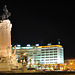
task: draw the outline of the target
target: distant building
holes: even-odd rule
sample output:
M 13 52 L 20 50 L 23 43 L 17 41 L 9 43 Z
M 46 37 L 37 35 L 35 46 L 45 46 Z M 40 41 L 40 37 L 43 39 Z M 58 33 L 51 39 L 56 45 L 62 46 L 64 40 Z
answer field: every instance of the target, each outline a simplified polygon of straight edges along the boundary
M 69 58 L 71 59 L 66 59 L 64 62 L 64 69 L 67 70 L 75 70 L 75 58 Z
M 17 46 L 16 49 L 17 59 L 20 61 L 24 59 L 23 53 L 26 53 L 28 49 L 29 50 L 34 49 L 34 47 L 21 47 Z M 14 51 L 14 47 L 12 47 L 12 54 Z

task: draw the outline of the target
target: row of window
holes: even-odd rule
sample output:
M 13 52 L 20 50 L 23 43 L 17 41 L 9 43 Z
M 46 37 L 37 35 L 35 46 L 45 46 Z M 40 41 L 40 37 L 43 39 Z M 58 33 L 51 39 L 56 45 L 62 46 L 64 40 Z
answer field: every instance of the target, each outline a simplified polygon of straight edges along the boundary
M 43 54 L 39 56 L 43 56 L 54 55 L 58 55 L 56 54 Z
M 41 49 L 41 51 L 48 50 L 57 50 L 57 48 L 53 49 Z
M 58 52 L 56 51 L 52 51 L 48 52 L 49 51 L 45 52 L 40 52 L 43 53 L 49 53 Z
M 51 64 L 52 63 L 53 64 L 58 62 L 43 62 L 40 64 Z
M 43 58 L 44 57 L 41 58 L 37 57 L 36 60 L 39 59 L 39 60 Z M 57 56 L 53 56 L 55 57 L 48 57 L 51 58 L 57 58 Z M 46 57 L 44 58 L 49 58 L 47 57 Z
M 57 51 L 52 51 L 48 52 L 49 51 L 45 52 L 38 52 L 28 53 L 31 54 L 35 54 L 46 53 L 55 53 L 56 52 L 57 54 Z
M 40 55 L 28 55 L 31 56 L 45 56 L 54 55 L 58 55 L 56 54 L 40 54 L 42 55 L 38 54 Z

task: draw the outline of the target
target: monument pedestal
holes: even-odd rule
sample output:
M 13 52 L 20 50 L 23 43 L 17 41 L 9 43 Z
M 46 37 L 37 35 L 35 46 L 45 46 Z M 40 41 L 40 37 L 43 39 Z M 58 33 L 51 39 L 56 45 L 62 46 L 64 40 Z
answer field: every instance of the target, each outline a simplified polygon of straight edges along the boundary
M 11 68 L 8 63 L 0 63 L 0 71 L 11 71 Z
M 1 57 L 0 60 L 0 71 L 11 71 L 11 69 L 14 65 L 15 64 L 11 63 L 11 60 L 9 58 L 5 57 Z

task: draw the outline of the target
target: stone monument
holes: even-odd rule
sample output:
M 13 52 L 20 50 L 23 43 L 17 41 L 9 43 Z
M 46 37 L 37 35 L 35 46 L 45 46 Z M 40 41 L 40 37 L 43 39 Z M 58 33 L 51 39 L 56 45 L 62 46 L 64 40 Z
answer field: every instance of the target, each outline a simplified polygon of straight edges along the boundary
M 14 54 L 12 54 L 11 43 L 11 31 L 12 25 L 9 19 L 7 18 L 11 15 L 9 11 L 8 13 L 7 7 L 5 4 L 3 11 L 4 11 L 2 15 L 2 20 L 0 20 L 0 71 L 10 71 L 12 67 L 16 65 L 16 59 L 15 61 L 16 56 L 15 55 L 15 51 Z

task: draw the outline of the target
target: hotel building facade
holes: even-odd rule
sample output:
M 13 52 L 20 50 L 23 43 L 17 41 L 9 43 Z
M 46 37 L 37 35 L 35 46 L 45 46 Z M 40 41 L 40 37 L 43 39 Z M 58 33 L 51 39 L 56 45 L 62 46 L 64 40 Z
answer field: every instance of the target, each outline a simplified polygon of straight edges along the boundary
M 27 62 L 29 66 L 29 64 L 34 65 L 38 65 L 36 64 L 45 65 L 55 65 L 62 64 L 63 66 L 64 62 L 64 54 L 63 47 L 60 45 L 52 45 L 48 46 L 44 46 L 30 47 L 16 47 L 17 51 L 16 50 L 17 55 L 17 59 L 21 60 L 25 57 L 23 57 L 23 53 L 26 53 L 27 55 Z M 13 46 L 12 49 L 14 50 Z

